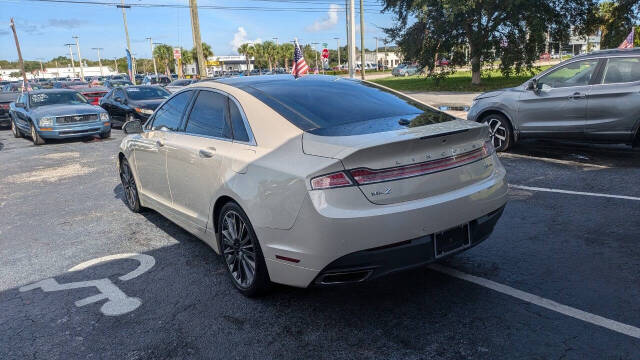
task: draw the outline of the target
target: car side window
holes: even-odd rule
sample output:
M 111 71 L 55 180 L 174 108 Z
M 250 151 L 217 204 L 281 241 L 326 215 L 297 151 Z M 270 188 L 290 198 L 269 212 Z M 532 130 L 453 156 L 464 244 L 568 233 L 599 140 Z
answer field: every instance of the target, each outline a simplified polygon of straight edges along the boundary
M 577 61 L 563 66 L 545 75 L 538 79 L 538 83 L 544 88 L 558 88 L 578 86 L 585 86 L 589 84 L 600 59 L 591 59 L 589 60 Z
M 120 99 L 124 99 L 125 98 L 124 91 L 121 89 L 116 89 L 114 92 L 114 97 L 113 95 L 114 100 L 119 97 Z
M 185 132 L 192 134 L 202 135 L 226 139 L 232 139 L 231 128 L 226 118 L 227 97 L 217 92 L 201 90 L 198 95 L 190 112 L 186 127 Z
M 153 130 L 164 129 L 175 131 L 177 131 L 186 108 L 192 95 L 192 91 L 186 91 L 176 95 L 163 104 L 162 107 L 157 110 L 155 114 L 151 129 Z
M 607 84 L 622 83 L 640 81 L 640 58 L 634 57 L 627 58 L 612 58 L 608 59 L 603 78 L 603 84 Z
M 229 105 L 229 114 L 233 132 L 233 136 L 234 140 L 245 142 L 249 142 L 249 138 L 247 130 L 244 123 L 242 115 L 238 107 L 232 99 L 228 98 L 227 97 Z

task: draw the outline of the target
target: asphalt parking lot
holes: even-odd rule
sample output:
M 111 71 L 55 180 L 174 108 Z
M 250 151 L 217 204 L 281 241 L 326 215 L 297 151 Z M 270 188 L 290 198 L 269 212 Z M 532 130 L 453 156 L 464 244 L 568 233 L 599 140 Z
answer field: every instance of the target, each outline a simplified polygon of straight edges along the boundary
M 484 243 L 433 268 L 402 273 L 357 286 L 303 289 L 279 287 L 263 298 L 247 299 L 234 290 L 221 260 L 206 245 L 153 211 L 133 215 L 124 204 L 114 162 L 122 132 L 114 129 L 112 139 L 60 141 L 36 147 L 27 139 L 14 139 L 9 130 L 0 131 L 0 359 L 186 359 L 195 358 L 316 359 L 640 359 L 640 155 L 640 151 L 620 146 L 597 146 L 549 142 L 523 143 L 502 157 L 511 186 L 510 201 L 492 236 Z

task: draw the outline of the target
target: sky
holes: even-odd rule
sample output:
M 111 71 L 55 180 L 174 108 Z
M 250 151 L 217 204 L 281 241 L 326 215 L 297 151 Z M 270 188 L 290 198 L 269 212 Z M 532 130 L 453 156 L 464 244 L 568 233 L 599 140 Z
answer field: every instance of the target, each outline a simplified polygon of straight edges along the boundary
M 211 45 L 215 55 L 235 55 L 238 46 L 244 42 L 273 40 L 277 36 L 280 43 L 298 38 L 301 44 L 327 42 L 331 50 L 336 48 L 335 37 L 339 37 L 341 46 L 346 45 L 345 0 L 198 0 L 202 40 Z M 103 59 L 125 56 L 126 43 L 123 24 L 122 10 L 112 6 L 62 3 L 49 0 L 0 0 L 0 59 L 17 61 L 17 54 L 9 25 L 10 18 L 14 17 L 24 60 L 50 59 L 59 56 L 68 56 L 68 49 L 64 44 L 76 41 L 71 36 L 78 36 L 82 57 L 97 61 L 97 51 L 91 48 L 105 48 L 100 52 Z M 151 50 L 147 38 L 151 37 L 156 42 L 192 49 L 192 38 L 189 8 L 160 7 L 133 7 L 127 10 L 127 19 L 132 51 L 139 58 L 149 58 Z M 376 0 L 365 0 L 365 44 L 367 48 L 375 49 L 375 37 L 385 38 L 382 28 L 394 24 L 393 14 L 380 14 L 382 7 Z M 129 5 L 143 4 L 188 5 L 188 0 L 124 0 Z M 359 1 L 356 0 L 357 45 L 360 41 L 359 26 Z M 89 0 L 93 2 L 117 3 L 121 0 Z M 267 11 L 263 8 L 287 9 L 288 11 Z M 206 8 L 207 6 L 234 7 L 234 9 L 222 8 Z M 262 9 L 242 10 L 236 8 L 258 7 Z

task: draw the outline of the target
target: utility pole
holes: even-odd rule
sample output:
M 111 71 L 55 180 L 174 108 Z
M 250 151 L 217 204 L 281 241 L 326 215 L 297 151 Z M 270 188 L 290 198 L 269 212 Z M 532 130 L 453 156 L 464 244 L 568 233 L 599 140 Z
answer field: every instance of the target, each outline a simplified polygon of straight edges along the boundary
M 24 64 L 18 39 L 17 34 L 15 27 L 14 19 L 12 18 L 11 17 L 10 26 L 12 29 L 13 33 L 19 60 L 20 66 L 21 71 L 23 76 L 23 88 L 27 89 L 26 88 L 28 83 L 27 81 L 26 74 L 24 68 Z
M 355 75 L 355 30 L 354 26 L 355 16 L 355 7 L 354 0 L 349 0 L 348 13 L 348 34 L 347 38 L 348 46 L 348 59 L 349 77 L 354 79 Z
M 56 73 L 56 77 L 60 77 L 59 73 L 59 69 L 57 60 L 55 60 Z
M 318 56 L 317 49 L 317 44 L 320 44 L 316 42 L 313 42 L 310 44 L 314 45 L 313 50 L 314 48 L 315 60 L 315 66 L 316 72 L 318 69 L 318 59 L 317 54 Z
M 78 55 L 79 63 L 80 68 L 81 80 L 84 81 L 84 77 L 83 68 L 82 59 L 79 46 L 79 38 L 80 37 L 76 36 L 71 37 L 74 38 L 76 41 L 76 46 Z
M 115 6 L 122 9 L 124 27 L 127 45 L 127 48 L 130 54 L 131 54 L 130 38 L 129 37 L 127 22 L 126 13 L 125 9 L 130 7 L 129 5 L 125 5 L 125 4 L 124 0 L 121 0 L 121 5 L 117 5 Z M 131 79 L 130 79 L 133 85 L 136 85 L 135 76 L 134 77 L 132 73 Z M 132 65 L 132 71 L 133 69 L 133 63 Z M 116 70 L 117 72 L 117 67 Z
M 38 58 L 40 65 L 41 70 L 39 74 L 39 78 L 41 78 L 44 76 L 42 75 L 44 71 L 42 62 L 42 58 Z
M 365 51 L 364 34 L 365 30 L 364 25 L 364 15 L 363 0 L 360 0 L 360 24 L 361 46 L 361 79 L 365 81 L 365 68 L 366 60 Z
M 103 70 L 101 62 L 101 58 L 100 51 L 104 49 L 102 48 L 92 48 L 93 50 L 97 50 L 98 54 L 99 64 L 100 71 L 100 75 L 103 76 Z
M 340 46 L 339 37 L 337 37 L 333 38 L 337 41 L 337 48 L 338 64 L 338 65 L 339 70 L 341 66 L 340 61 Z
M 117 75 L 118 73 L 117 58 L 114 58 L 114 65 L 115 69 L 114 70 Z
M 200 33 L 199 19 L 197 5 L 197 0 L 189 0 L 191 15 L 192 32 L 194 45 L 196 49 L 198 64 L 198 72 L 201 78 L 207 77 L 206 66 L 202 46 L 201 34 Z
M 153 62 L 154 74 L 155 72 L 156 79 L 158 79 L 158 75 L 156 63 L 155 57 L 153 53 L 154 52 L 154 48 L 151 36 L 145 39 L 148 39 L 149 41 L 151 51 L 151 55 Z
M 68 43 L 64 45 L 67 46 L 68 46 L 69 51 L 71 60 L 72 70 L 72 77 L 75 77 L 75 65 L 72 50 L 72 48 L 71 47 L 75 44 L 69 43 Z

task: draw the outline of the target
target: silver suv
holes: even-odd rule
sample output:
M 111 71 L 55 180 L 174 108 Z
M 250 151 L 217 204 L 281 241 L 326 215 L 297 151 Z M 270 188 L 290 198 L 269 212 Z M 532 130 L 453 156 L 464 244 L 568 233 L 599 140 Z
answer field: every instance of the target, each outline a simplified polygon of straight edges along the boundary
M 484 93 L 474 99 L 468 115 L 468 120 L 488 123 L 495 147 L 499 151 L 506 150 L 521 138 L 555 138 L 579 140 L 603 143 L 622 143 L 639 145 L 640 137 L 639 133 L 640 121 L 640 49 L 602 50 L 601 51 L 575 57 L 556 65 L 517 87 Z

